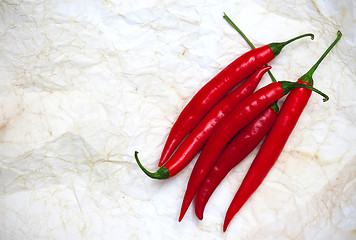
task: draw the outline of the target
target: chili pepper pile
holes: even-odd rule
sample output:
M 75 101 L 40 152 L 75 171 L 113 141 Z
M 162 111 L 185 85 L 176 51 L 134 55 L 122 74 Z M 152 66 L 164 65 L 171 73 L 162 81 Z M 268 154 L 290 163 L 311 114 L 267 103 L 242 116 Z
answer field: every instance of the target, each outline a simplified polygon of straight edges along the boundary
M 174 124 L 170 132 L 158 163 L 159 169 L 155 172 L 150 172 L 143 167 L 138 157 L 138 152 L 135 152 L 135 159 L 140 168 L 150 177 L 156 179 L 165 179 L 173 177 L 181 171 L 200 153 L 190 176 L 182 203 L 179 221 L 181 221 L 195 196 L 195 213 L 199 220 L 203 219 L 204 209 L 210 197 L 219 184 L 232 169 L 243 160 L 262 142 L 261 146 L 227 211 L 223 227 L 225 232 L 230 222 L 236 214 L 260 185 L 277 160 L 308 101 L 313 91 L 323 96 L 323 101 L 328 101 L 328 96 L 313 87 L 313 74 L 321 62 L 341 38 L 342 34 L 338 30 L 337 37 L 311 69 L 296 82 L 281 81 L 277 82 L 270 71 L 271 66 L 266 65 L 278 55 L 284 47 L 295 40 L 309 36 L 313 39 L 314 35 L 309 33 L 301 35 L 284 42 L 273 43 L 257 48 L 253 45 L 243 33 L 225 14 L 224 18 L 233 26 L 250 45 L 252 49 L 237 58 L 199 90 L 183 110 Z M 261 79 L 268 70 L 273 82 L 255 91 Z M 286 95 L 287 96 L 280 110 L 276 101 Z

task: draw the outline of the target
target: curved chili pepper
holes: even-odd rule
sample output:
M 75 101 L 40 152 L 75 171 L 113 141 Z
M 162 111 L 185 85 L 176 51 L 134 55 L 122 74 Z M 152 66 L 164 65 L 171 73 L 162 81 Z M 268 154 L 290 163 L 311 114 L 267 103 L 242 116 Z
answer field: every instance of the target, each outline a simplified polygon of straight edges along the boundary
M 268 107 L 255 119 L 235 136 L 224 150 L 219 158 L 211 169 L 206 177 L 200 186 L 195 199 L 195 212 L 198 219 L 202 220 L 204 209 L 210 197 L 220 183 L 231 170 L 253 151 L 266 135 L 269 130 L 272 126 L 278 114 L 278 110 L 272 107 Z
M 304 34 L 287 41 L 278 43 L 272 43 L 252 50 L 242 55 L 236 59 L 225 68 L 199 90 L 185 107 L 174 124 L 169 134 L 161 155 L 158 166 L 162 166 L 170 157 L 181 142 L 187 135 L 200 121 L 211 108 L 217 103 L 230 91 L 242 81 L 258 69 L 274 59 L 281 51 L 284 46 L 298 39 L 309 36 L 313 39 L 314 35 L 312 34 Z
M 276 101 L 273 105 L 262 113 L 252 122 L 234 137 L 229 144 L 223 151 L 223 152 L 208 174 L 199 188 L 195 200 L 195 212 L 198 219 L 202 220 L 205 207 L 209 199 L 219 184 L 234 167 L 238 164 L 249 154 L 253 151 L 267 133 L 272 126 L 274 121 L 276 118 L 279 109 Z M 252 49 L 256 48 L 253 44 L 247 37 L 224 12 L 224 17 L 244 39 Z M 269 71 L 270 76 L 273 82 L 276 82 L 276 80 L 271 72 Z
M 226 115 L 230 113 L 236 105 L 249 95 L 253 93 L 263 76 L 272 67 L 266 66 L 259 69 L 244 82 L 224 98 L 207 113 L 207 114 L 181 144 L 171 158 L 159 169 L 153 173 L 146 170 L 142 165 L 141 165 L 136 153 L 136 160 L 143 171 L 151 178 L 160 179 L 170 178 L 174 176 L 187 166 L 196 155 L 201 150 L 216 127 Z
M 185 193 L 179 218 L 179 221 L 181 221 L 201 183 L 204 179 L 224 148 L 233 137 L 238 132 L 255 118 L 264 110 L 273 103 L 288 93 L 294 88 L 299 87 L 307 88 L 318 93 L 324 97 L 323 101 L 328 101 L 328 96 L 313 87 L 304 84 L 293 82 L 282 81 L 272 83 L 258 90 L 244 100 L 226 117 L 222 121 L 214 131 L 204 147 L 194 167 L 188 182 L 186 193 Z
M 247 173 L 231 203 L 227 211 L 224 222 L 223 231 L 226 231 L 227 227 L 235 215 L 241 208 L 249 198 L 256 190 L 262 182 L 277 160 L 297 122 L 307 103 L 311 95 L 311 90 L 299 88 L 291 91 L 291 92 L 287 97 L 277 118 L 275 123 L 268 134 Z M 309 86 L 313 85 L 312 75 L 322 61 L 340 39 L 342 35 L 340 31 L 338 31 L 338 36 L 312 68 L 297 81 L 303 85 Z
M 248 125 L 238 133 L 223 151 L 221 155 L 212 168 L 200 186 L 195 199 L 195 212 L 198 219 L 202 220 L 205 207 L 209 199 L 217 187 L 230 171 L 255 149 L 265 136 L 274 123 L 279 110 L 277 103 L 275 102 Z M 253 44 L 246 36 L 233 22 L 224 12 L 224 19 L 228 21 L 250 46 L 253 50 L 255 47 Z M 269 70 L 268 72 L 273 82 L 277 81 Z

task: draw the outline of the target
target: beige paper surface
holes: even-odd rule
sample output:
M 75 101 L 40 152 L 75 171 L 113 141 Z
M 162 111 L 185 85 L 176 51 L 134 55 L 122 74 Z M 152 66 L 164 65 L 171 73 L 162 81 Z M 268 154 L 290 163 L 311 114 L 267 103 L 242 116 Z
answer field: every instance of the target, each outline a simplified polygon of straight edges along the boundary
M 5 1 L 0 4 L 0 99 L 0 239 L 275 239 L 355 239 L 356 235 L 356 128 L 355 1 L 349 1 L 166 1 L 92 1 Z M 147 178 L 137 166 L 133 157 L 134 151 L 139 151 L 142 162 L 150 170 L 156 169 L 159 157 L 170 128 L 185 105 L 200 88 L 236 57 L 249 50 L 248 45 L 222 17 L 225 11 L 258 47 L 276 41 L 283 41 L 308 31 L 315 34 L 315 40 L 304 39 L 290 45 L 271 63 L 273 72 L 278 80 L 295 81 L 311 67 L 335 38 L 337 30 L 343 31 L 343 38 L 322 63 L 314 75 L 315 86 L 329 95 L 331 100 L 323 104 L 321 96 L 313 94 L 308 105 L 278 161 L 259 189 L 235 217 L 226 233 L 222 233 L 222 223 L 228 206 L 251 162 L 256 151 L 231 172 L 214 194 L 207 205 L 203 221 L 198 221 L 191 206 L 181 224 L 177 220 L 183 195 L 194 162 L 174 178 L 166 181 L 157 181 Z M 260 87 L 271 82 L 267 76 L 262 79 Z

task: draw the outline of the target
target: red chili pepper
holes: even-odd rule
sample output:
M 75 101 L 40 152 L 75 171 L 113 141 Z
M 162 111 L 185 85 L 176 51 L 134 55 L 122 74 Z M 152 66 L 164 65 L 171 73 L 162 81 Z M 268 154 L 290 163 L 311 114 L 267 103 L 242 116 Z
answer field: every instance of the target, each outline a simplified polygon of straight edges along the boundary
M 244 100 L 226 117 L 222 121 L 215 130 L 204 147 L 194 167 L 190 177 L 185 195 L 183 201 L 179 221 L 181 221 L 201 183 L 204 179 L 211 168 L 220 155 L 223 149 L 234 136 L 237 133 L 259 115 L 262 111 L 289 92 L 294 88 L 299 87 L 307 88 L 316 92 L 324 96 L 324 101 L 328 101 L 328 96 L 316 89 L 304 84 L 293 82 L 281 81 L 283 82 L 274 82 L 258 90 Z
M 237 134 L 224 150 L 219 158 L 216 162 L 199 188 L 195 200 L 195 212 L 198 219 L 202 220 L 205 207 L 209 199 L 217 187 L 230 171 L 255 149 L 265 136 L 273 124 L 279 110 L 277 103 L 274 103 L 263 112 L 254 120 Z M 255 47 L 245 35 L 232 21 L 224 12 L 224 19 L 228 21 L 239 33 L 246 41 L 253 50 Z M 269 72 L 272 82 L 277 82 L 270 70 Z
M 292 92 L 288 95 L 274 124 L 263 143 L 259 151 L 245 177 L 242 183 L 230 205 L 227 211 L 224 223 L 223 231 L 225 231 L 230 222 L 234 216 L 241 208 L 249 198 L 256 190 L 262 182 L 270 170 L 277 160 L 297 122 L 307 103 L 311 95 L 311 90 L 299 88 L 291 91 Z M 338 35 L 336 39 L 312 68 L 297 81 L 301 84 L 307 86 L 313 85 L 312 75 L 320 63 L 340 39 L 342 35 L 340 31 L 338 31 Z
M 162 166 L 167 161 L 178 146 L 187 135 L 200 121 L 211 108 L 217 103 L 230 91 L 244 79 L 263 66 L 275 58 L 280 52 L 284 46 L 300 38 L 309 36 L 313 39 L 313 34 L 304 34 L 285 42 L 277 43 L 272 43 L 252 50 L 242 55 L 235 60 L 199 90 L 183 110 L 176 121 L 171 130 L 163 150 L 161 156 L 158 166 Z
M 136 153 L 136 161 L 144 172 L 151 178 L 160 179 L 170 178 L 174 176 L 187 166 L 203 147 L 214 130 L 224 117 L 232 111 L 235 106 L 249 95 L 253 93 L 263 76 L 272 67 L 266 66 L 259 69 L 244 82 L 212 108 L 182 143 L 167 163 L 154 173 L 147 171 L 141 164 Z
M 237 134 L 224 150 L 200 186 L 195 199 L 195 212 L 198 219 L 202 220 L 205 207 L 209 199 L 219 184 L 234 167 L 238 164 L 249 154 L 253 151 L 267 133 L 273 124 L 279 110 L 277 103 L 275 103 L 269 108 L 268 108 L 262 113 L 252 122 Z M 253 50 L 255 47 L 245 35 L 232 21 L 224 12 L 224 19 L 228 21 L 246 41 Z M 269 73 L 273 82 L 277 82 L 270 71 Z
M 204 209 L 210 197 L 220 183 L 231 170 L 253 151 L 266 135 L 269 130 L 272 126 L 278 114 L 278 105 L 277 109 L 273 107 L 269 107 L 265 110 L 255 119 L 235 136 L 224 150 L 200 186 L 195 199 L 195 212 L 198 219 L 202 220 Z

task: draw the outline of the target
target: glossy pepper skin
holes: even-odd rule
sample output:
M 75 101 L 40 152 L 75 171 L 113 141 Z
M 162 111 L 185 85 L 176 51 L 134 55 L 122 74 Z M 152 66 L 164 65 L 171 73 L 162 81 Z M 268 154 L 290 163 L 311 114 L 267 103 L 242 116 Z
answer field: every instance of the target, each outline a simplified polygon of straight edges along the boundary
M 198 219 L 202 220 L 204 209 L 209 199 L 220 183 L 232 169 L 249 155 L 258 145 L 266 135 L 269 130 L 272 126 L 278 114 L 278 109 L 271 107 L 269 107 L 265 110 L 235 136 L 223 151 L 221 155 L 212 168 L 200 186 L 195 199 L 195 212 Z
M 251 153 L 262 140 L 272 126 L 276 118 L 279 111 L 277 103 L 275 103 L 263 112 L 257 118 L 238 133 L 223 151 L 221 155 L 212 168 L 200 186 L 196 195 L 195 202 L 195 213 L 198 219 L 202 220 L 205 207 L 209 199 L 220 183 L 232 169 Z M 224 17 L 232 26 L 246 41 L 253 50 L 255 47 L 251 41 L 247 37 L 232 21 L 225 13 Z M 269 72 L 272 82 L 277 82 L 271 72 Z
M 311 89 L 324 96 L 324 101 L 328 100 L 327 96 L 318 90 L 304 84 L 282 81 L 284 82 L 274 82 L 258 90 L 244 100 L 230 113 L 228 117 L 224 118 L 217 128 L 216 128 L 204 147 L 194 167 L 188 182 L 187 189 L 183 201 L 179 218 L 179 221 L 181 221 L 196 193 L 200 185 L 225 147 L 234 136 L 237 133 L 261 113 L 265 109 L 296 87 L 302 87 Z
M 241 208 L 249 198 L 257 189 L 263 181 L 277 160 L 304 109 L 307 104 L 312 92 L 308 89 L 296 88 L 298 89 L 293 89 L 287 97 L 275 122 L 269 133 L 267 135 L 259 151 L 231 203 L 227 211 L 224 222 L 223 231 L 226 231 L 229 224 L 235 215 Z M 338 31 L 337 37 L 313 67 L 304 75 L 297 82 L 309 86 L 313 85 L 312 75 L 326 55 L 327 55 L 340 39 L 342 35 L 340 31 Z
M 313 38 L 313 34 L 304 34 L 285 42 L 273 43 L 257 48 L 243 54 L 231 63 L 198 91 L 182 111 L 173 126 L 169 134 L 161 155 L 158 166 L 162 166 L 167 161 L 178 146 L 187 135 L 199 122 L 212 107 L 220 101 L 223 97 L 243 80 L 260 68 L 268 63 L 278 55 L 284 46 L 300 38 L 309 36 Z
M 268 66 L 264 66 L 251 75 L 250 77 L 213 107 L 186 138 L 178 148 L 171 158 L 155 173 L 148 173 L 147 171 L 143 170 L 149 177 L 159 179 L 171 178 L 177 174 L 186 167 L 199 152 L 201 150 L 216 127 L 222 120 L 225 116 L 231 112 L 235 106 L 248 96 L 253 93 L 263 76 L 272 67 Z M 135 159 L 139 161 L 138 158 Z

